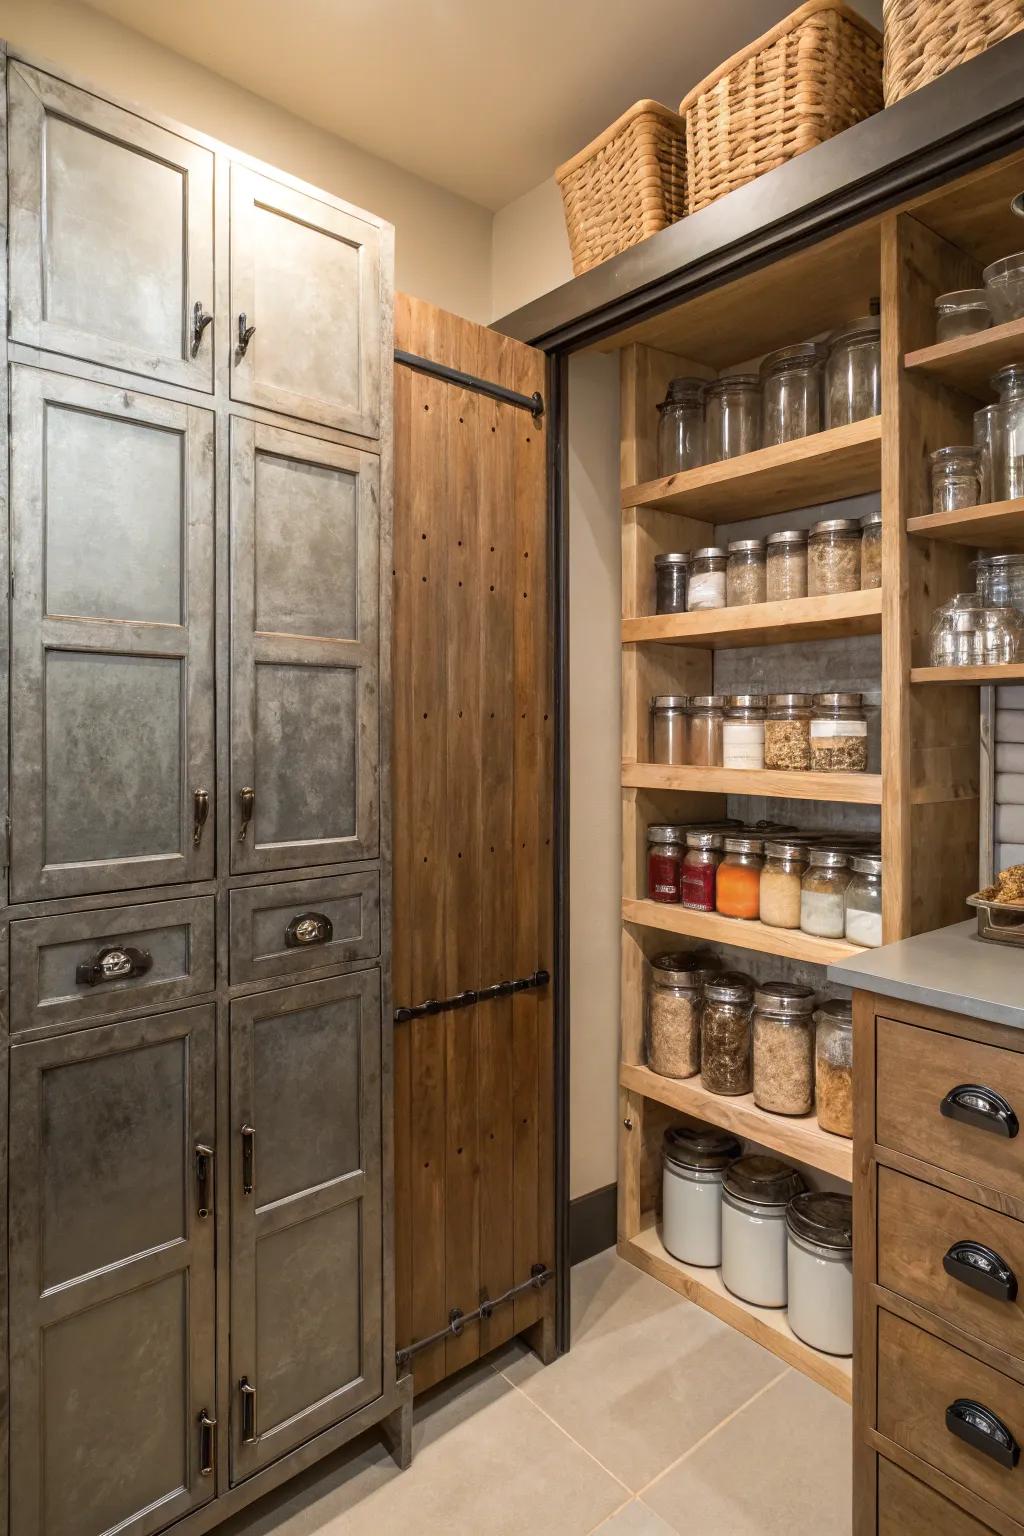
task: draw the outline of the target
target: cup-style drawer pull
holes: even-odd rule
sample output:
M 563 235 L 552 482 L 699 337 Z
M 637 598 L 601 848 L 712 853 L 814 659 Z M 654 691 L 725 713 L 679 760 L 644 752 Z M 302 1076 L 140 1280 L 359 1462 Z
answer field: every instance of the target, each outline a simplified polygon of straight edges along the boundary
M 1009 1470 L 1016 1467 L 1020 1456 L 1020 1446 L 1006 1425 L 986 1407 L 974 1400 L 959 1398 L 947 1407 L 945 1415 L 947 1429 L 955 1436 Z
M 153 963 L 151 954 L 147 951 L 125 946 L 109 946 L 100 950 L 91 962 L 77 964 L 75 976 L 76 984 L 92 986 L 109 981 L 126 979 L 142 975 L 151 969 Z
M 962 1240 L 953 1244 L 943 1257 L 943 1269 L 954 1279 L 982 1293 L 1006 1302 L 1012 1302 L 1017 1298 L 1018 1284 L 1014 1272 L 998 1253 L 986 1246 L 971 1240 Z
M 289 948 L 310 946 L 328 943 L 333 939 L 333 923 L 327 915 L 319 912 L 309 912 L 295 916 L 288 925 L 285 934 L 285 946 Z
M 982 1085 L 962 1084 L 950 1090 L 940 1103 L 940 1112 L 944 1116 L 1009 1139 L 1016 1137 L 1020 1129 L 1018 1118 L 1009 1103 L 996 1091 Z

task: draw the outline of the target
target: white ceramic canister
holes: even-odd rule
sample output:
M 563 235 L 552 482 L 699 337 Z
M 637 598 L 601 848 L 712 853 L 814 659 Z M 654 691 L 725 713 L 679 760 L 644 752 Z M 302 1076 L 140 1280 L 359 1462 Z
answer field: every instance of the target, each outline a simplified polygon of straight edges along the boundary
M 852 1197 L 841 1193 L 805 1192 L 794 1197 L 787 1210 L 788 1320 L 794 1334 L 812 1347 L 834 1356 L 852 1356 L 853 1348 Z
M 775 1308 L 787 1306 L 787 1238 L 786 1211 L 791 1199 L 805 1188 L 799 1172 L 777 1158 L 753 1153 L 740 1159 L 729 1168 L 723 1182 L 722 1224 L 722 1280 L 729 1292 L 754 1305 Z
M 662 1241 L 667 1251 L 681 1261 L 704 1267 L 715 1268 L 721 1264 L 721 1231 L 722 1181 L 727 1169 L 742 1153 L 741 1143 L 726 1132 L 713 1129 L 692 1129 L 680 1126 L 666 1130 L 663 1146 L 663 1200 Z

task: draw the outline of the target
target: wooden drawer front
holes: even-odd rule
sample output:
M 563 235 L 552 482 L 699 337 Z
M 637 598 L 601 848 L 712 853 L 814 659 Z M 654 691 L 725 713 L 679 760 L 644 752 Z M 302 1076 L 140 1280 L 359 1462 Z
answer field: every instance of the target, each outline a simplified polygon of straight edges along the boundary
M 954 1325 L 999 1348 L 1024 1358 L 1024 1223 L 887 1168 L 880 1168 L 878 1198 L 878 1281 L 882 1285 L 926 1307 Z M 953 1246 L 967 1241 L 982 1245 L 1003 1260 L 1022 1290 L 1012 1301 L 982 1291 L 945 1271 L 943 1259 Z
M 373 870 L 341 876 L 237 889 L 230 892 L 230 972 L 232 984 L 312 971 L 376 956 L 380 953 L 380 874 Z
M 878 1536 L 914 1536 L 916 1532 L 930 1536 L 988 1536 L 989 1529 L 930 1488 L 886 1459 L 880 1457 L 878 1469 Z
M 54 917 L 14 920 L 10 932 L 12 1033 L 31 1032 L 56 1025 L 74 1027 L 132 1011 L 186 1001 L 213 990 L 215 984 L 214 897 L 208 896 L 89 911 Z M 127 961 L 116 954 L 106 961 L 110 973 L 102 975 L 102 951 L 124 951 Z M 135 974 L 117 975 L 118 966 L 130 964 Z M 94 967 L 91 983 L 85 976 Z
M 877 1026 L 876 1139 L 881 1144 L 1008 1193 L 1019 1193 L 1024 1183 L 1024 1132 L 1009 1138 L 941 1115 L 940 1105 L 950 1091 L 962 1085 L 977 1085 L 1001 1094 L 1024 1124 L 1024 1054 L 881 1018 Z
M 881 1309 L 878 1313 L 878 1429 L 882 1435 L 957 1481 L 1017 1521 L 1024 1517 L 1024 1461 L 1010 1470 L 955 1436 L 946 1426 L 946 1408 L 959 1398 L 978 1402 L 999 1418 L 1019 1444 L 1024 1444 L 1024 1386 L 917 1327 Z

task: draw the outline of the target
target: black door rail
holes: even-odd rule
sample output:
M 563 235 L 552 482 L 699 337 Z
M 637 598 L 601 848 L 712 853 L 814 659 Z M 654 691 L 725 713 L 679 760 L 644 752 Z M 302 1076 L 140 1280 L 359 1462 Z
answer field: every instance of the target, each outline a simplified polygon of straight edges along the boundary
M 541 969 L 536 971 L 529 977 L 504 981 L 482 989 L 470 989 L 444 1000 L 428 1000 L 416 1005 L 395 1008 L 394 1023 L 403 1023 L 413 1019 L 453 1011 L 496 998 L 546 986 L 551 979 L 549 971 Z

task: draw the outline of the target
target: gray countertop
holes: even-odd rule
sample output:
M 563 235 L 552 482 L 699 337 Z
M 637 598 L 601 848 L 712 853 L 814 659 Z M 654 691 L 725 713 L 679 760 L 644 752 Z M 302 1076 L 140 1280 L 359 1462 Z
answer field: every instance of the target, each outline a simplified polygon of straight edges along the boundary
M 983 941 L 977 937 L 975 919 L 866 952 L 862 956 L 828 967 L 828 976 L 833 982 L 1014 1027 L 1024 1028 L 1024 948 Z

